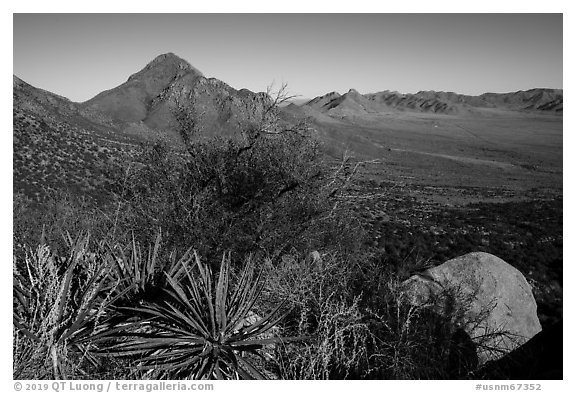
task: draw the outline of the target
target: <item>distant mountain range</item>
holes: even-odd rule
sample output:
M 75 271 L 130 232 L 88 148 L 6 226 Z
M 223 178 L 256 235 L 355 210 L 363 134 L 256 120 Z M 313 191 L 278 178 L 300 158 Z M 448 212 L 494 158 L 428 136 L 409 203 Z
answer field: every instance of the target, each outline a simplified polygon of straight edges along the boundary
M 406 94 L 390 91 L 385 91 L 368 94 L 361 94 L 352 89 L 346 93 L 341 95 L 335 91 L 308 101 L 304 105 L 322 113 L 338 117 L 351 115 L 358 116 L 399 111 L 451 114 L 473 113 L 480 109 L 494 109 L 518 111 L 542 111 L 558 113 L 563 113 L 563 89 L 534 89 L 509 93 L 487 93 L 477 96 L 464 95 L 451 92 L 421 91 L 415 94 Z

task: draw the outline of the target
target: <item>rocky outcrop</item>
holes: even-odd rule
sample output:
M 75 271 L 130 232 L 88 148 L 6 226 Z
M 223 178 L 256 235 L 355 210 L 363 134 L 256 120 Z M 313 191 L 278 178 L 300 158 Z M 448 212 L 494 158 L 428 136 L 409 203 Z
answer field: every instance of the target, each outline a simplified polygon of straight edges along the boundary
M 519 271 L 498 257 L 487 253 L 475 252 L 451 260 L 411 277 L 403 283 L 403 291 L 406 301 L 414 305 L 431 307 L 435 312 L 450 319 L 455 331 L 461 330 L 467 334 L 475 345 L 479 365 L 498 359 L 522 345 L 542 330 L 536 311 L 536 303 L 529 284 Z

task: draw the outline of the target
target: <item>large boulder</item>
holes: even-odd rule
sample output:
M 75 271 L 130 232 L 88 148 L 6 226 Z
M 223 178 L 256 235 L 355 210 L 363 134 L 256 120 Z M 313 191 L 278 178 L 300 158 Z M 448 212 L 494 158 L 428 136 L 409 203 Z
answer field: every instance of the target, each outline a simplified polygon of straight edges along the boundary
M 498 359 L 522 345 L 542 330 L 536 313 L 537 306 L 530 286 L 523 275 L 515 268 L 496 256 L 481 252 L 474 252 L 448 261 L 411 277 L 403 283 L 403 294 L 411 305 L 431 307 L 436 313 L 450 319 L 455 331 L 464 331 L 475 345 L 479 366 L 489 361 Z

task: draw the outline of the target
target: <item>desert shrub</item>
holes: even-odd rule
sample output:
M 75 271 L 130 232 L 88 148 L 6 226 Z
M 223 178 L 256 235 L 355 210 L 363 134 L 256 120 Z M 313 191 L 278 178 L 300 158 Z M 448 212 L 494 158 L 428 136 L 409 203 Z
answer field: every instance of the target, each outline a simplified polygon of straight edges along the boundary
M 279 358 L 280 368 L 283 378 L 288 379 L 354 379 L 365 378 L 369 363 L 369 355 L 375 339 L 360 310 L 357 301 L 349 304 L 342 300 L 336 300 L 336 297 L 330 297 L 321 306 L 317 323 L 311 338 L 310 342 L 283 348 Z
M 449 357 L 453 350 L 451 329 L 447 321 L 425 309 L 400 303 L 390 303 L 387 310 L 390 314 L 374 312 L 359 305 L 359 300 L 350 302 L 340 299 L 332 298 L 324 304 L 311 340 L 305 343 L 296 343 L 289 347 L 283 348 L 279 356 L 281 374 L 284 379 L 444 379 L 454 376 L 450 375 Z
M 403 292 L 402 283 L 394 278 L 390 278 L 383 287 L 379 298 L 380 302 L 375 309 L 368 309 L 367 318 L 372 334 L 376 337 L 377 345 L 370 358 L 372 362 L 368 375 L 369 378 L 398 379 L 449 379 L 449 360 L 453 330 L 451 322 L 451 315 L 442 316 L 426 305 L 414 305 L 407 301 Z
M 53 252 L 60 254 L 68 252 L 68 237 L 74 238 L 89 232 L 93 240 L 113 242 L 121 236 L 116 236 L 115 230 L 114 213 L 115 206 L 99 206 L 83 196 L 76 195 L 61 191 L 48 193 L 44 202 L 40 204 L 21 194 L 15 194 L 13 198 L 13 253 L 23 258 L 26 248 L 36 248 L 40 243 L 48 245 Z
M 288 252 L 296 251 L 303 254 L 312 250 L 330 247 L 352 252 L 361 246 L 361 232 L 340 193 L 347 185 L 352 165 L 349 161 L 341 165 L 348 170 L 333 171 L 324 160 L 317 142 L 303 125 L 283 125 L 267 118 L 245 129 L 241 137 L 198 139 L 194 113 L 185 112 L 180 128 L 185 149 L 173 150 L 160 141 L 143 147 L 137 163 L 125 169 L 125 175 L 119 175 L 118 204 L 122 206 L 121 226 L 133 230 L 141 243 L 152 242 L 155 231 L 160 227 L 168 247 L 182 249 L 194 245 L 200 254 L 212 259 L 228 249 L 242 257 L 250 254 L 275 259 Z M 194 111 L 188 107 L 182 111 Z
M 337 301 L 352 302 L 363 296 L 361 291 L 357 291 L 352 284 L 358 266 L 353 258 L 347 258 L 338 253 L 334 252 L 320 254 L 317 250 L 307 256 L 300 256 L 296 254 L 283 255 L 280 261 L 274 263 L 268 259 L 265 267 L 265 271 L 267 285 L 263 292 L 263 298 L 270 302 L 276 302 L 281 299 L 288 301 L 292 309 L 291 317 L 287 319 L 284 327 L 295 335 L 314 335 L 323 311 L 328 301 Z

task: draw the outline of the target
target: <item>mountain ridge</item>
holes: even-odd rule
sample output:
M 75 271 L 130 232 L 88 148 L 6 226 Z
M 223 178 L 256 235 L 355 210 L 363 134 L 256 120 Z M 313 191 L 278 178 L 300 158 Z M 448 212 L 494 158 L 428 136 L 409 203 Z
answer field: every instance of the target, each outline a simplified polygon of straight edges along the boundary
M 420 91 L 416 93 L 402 93 L 387 90 L 374 93 L 361 94 L 353 89 L 342 95 L 336 92 L 332 92 L 325 95 L 316 97 L 304 104 L 321 112 L 336 116 L 359 115 L 370 113 L 387 113 L 397 111 L 406 111 L 430 113 L 451 114 L 474 113 L 479 109 L 491 108 L 516 111 L 543 111 L 559 113 L 563 112 L 563 89 L 535 88 L 507 93 L 486 93 L 476 96 L 440 91 Z

